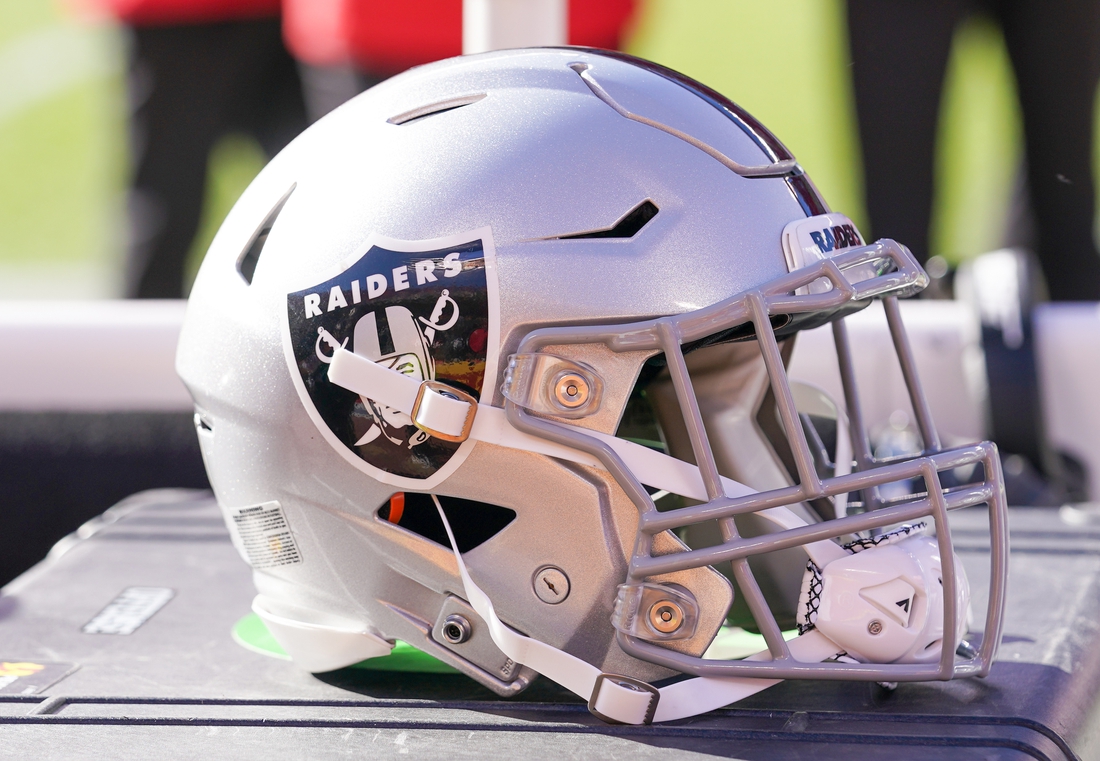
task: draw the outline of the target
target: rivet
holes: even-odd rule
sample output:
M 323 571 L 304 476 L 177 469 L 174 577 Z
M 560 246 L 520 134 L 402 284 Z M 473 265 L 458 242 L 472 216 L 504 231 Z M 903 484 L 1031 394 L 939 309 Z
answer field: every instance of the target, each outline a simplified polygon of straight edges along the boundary
M 872 635 L 877 635 L 881 633 L 883 629 L 883 624 L 878 620 L 872 620 L 868 625 L 868 632 Z
M 576 409 L 587 403 L 590 393 L 588 380 L 576 373 L 567 372 L 557 378 L 554 387 L 554 397 L 558 404 L 570 410 Z
M 570 583 L 568 578 L 562 570 L 554 566 L 545 566 L 536 571 L 533 580 L 533 589 L 537 597 L 544 602 L 550 604 L 558 604 L 566 599 L 570 590 Z
M 449 643 L 455 645 L 460 644 L 466 641 L 470 638 L 472 631 L 469 621 L 463 616 L 456 614 L 452 614 L 445 619 L 441 629 L 441 633 L 444 639 Z
M 660 600 L 650 607 L 648 615 L 650 625 L 657 631 L 663 634 L 670 634 L 678 630 L 683 623 L 684 617 L 683 609 L 676 603 L 670 600 Z

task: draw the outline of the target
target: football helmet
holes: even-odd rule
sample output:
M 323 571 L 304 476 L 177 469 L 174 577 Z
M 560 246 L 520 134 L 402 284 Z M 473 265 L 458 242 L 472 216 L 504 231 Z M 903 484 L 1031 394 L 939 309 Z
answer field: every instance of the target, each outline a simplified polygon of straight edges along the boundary
M 397 639 L 412 644 L 505 696 L 518 694 L 540 673 L 582 696 L 602 719 L 633 723 L 675 719 L 717 708 L 787 678 L 913 681 L 986 674 L 999 641 L 1006 580 L 1005 500 L 996 448 L 989 442 L 951 449 L 941 446 L 913 362 L 896 301 L 923 288 L 928 278 L 906 248 L 888 239 L 867 245 L 850 219 L 831 211 L 784 145 L 746 112 L 706 86 L 654 64 L 611 52 L 563 48 L 495 52 L 424 65 L 378 85 L 310 127 L 265 168 L 229 213 L 197 275 L 179 345 L 177 368 L 195 401 L 198 433 L 209 477 L 238 550 L 255 571 L 255 610 L 296 663 L 318 673 L 387 654 Z M 924 446 L 918 454 L 878 462 L 864 429 L 843 317 L 883 299 Z M 969 623 L 969 586 L 951 544 L 948 511 L 985 505 L 991 529 L 991 582 L 980 650 L 960 645 Z M 832 323 L 846 397 L 838 401 L 785 375 L 798 331 Z M 729 624 L 762 634 L 762 651 L 744 659 L 714 658 L 716 636 Z M 659 689 L 652 683 L 679 674 L 695 677 Z

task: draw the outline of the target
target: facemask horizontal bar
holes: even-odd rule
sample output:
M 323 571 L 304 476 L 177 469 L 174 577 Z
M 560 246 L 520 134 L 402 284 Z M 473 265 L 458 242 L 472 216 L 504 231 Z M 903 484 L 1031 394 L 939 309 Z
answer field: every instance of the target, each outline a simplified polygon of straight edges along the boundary
M 808 493 L 803 486 L 795 486 L 733 498 L 721 498 L 708 503 L 665 512 L 651 513 L 642 516 L 640 530 L 652 534 L 696 524 L 702 522 L 785 505 L 795 504 L 811 499 L 858 491 L 886 484 L 924 476 L 926 472 L 926 463 L 931 465 L 933 472 L 942 472 L 983 462 L 991 455 L 992 444 L 977 444 L 891 464 L 877 466 L 868 471 L 859 471 L 822 481 L 822 490 L 817 493 Z M 949 492 L 955 495 L 963 486 Z
M 756 537 L 733 540 L 713 547 L 646 558 L 638 558 L 632 563 L 631 576 L 639 579 L 709 565 L 714 565 L 733 560 L 804 545 L 810 543 L 901 523 L 911 522 L 933 515 L 933 500 L 927 497 L 912 502 L 846 517 L 766 534 Z M 949 511 L 988 503 L 993 497 L 992 485 L 987 483 L 977 488 L 969 488 L 943 495 Z
M 780 679 L 814 679 L 837 680 L 892 681 L 900 682 L 942 680 L 960 677 L 983 675 L 982 655 L 953 663 L 945 674 L 940 664 L 887 664 L 832 662 L 811 663 L 792 660 L 782 661 L 755 661 L 745 660 L 723 661 L 694 658 L 621 633 L 617 637 L 623 649 L 635 656 L 676 671 L 696 676 Z

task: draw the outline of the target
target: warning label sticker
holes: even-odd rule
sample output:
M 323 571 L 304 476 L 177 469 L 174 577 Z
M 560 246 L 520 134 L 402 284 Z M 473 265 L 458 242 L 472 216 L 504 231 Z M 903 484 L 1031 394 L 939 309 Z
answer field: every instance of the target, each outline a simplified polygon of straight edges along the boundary
M 89 634 L 105 634 L 128 635 L 133 633 L 166 604 L 175 594 L 171 588 L 145 587 L 130 587 L 125 589 L 110 603 L 82 628 L 83 632 Z
M 248 563 L 255 569 L 260 569 L 301 563 L 302 559 L 279 502 L 269 502 L 257 506 L 245 508 L 235 511 L 232 516 L 236 544 Z

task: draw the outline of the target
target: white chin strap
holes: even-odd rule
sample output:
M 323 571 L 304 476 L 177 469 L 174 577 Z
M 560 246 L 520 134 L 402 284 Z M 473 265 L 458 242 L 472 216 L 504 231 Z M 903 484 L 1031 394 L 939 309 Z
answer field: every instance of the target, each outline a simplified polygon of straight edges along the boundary
M 553 646 L 518 633 L 500 620 L 489 597 L 472 580 L 457 547 L 450 525 L 436 495 L 432 494 L 455 555 L 467 599 L 488 626 L 491 638 L 500 650 L 515 662 L 525 665 L 589 701 L 590 710 L 604 720 L 626 724 L 645 724 L 675 720 L 701 714 L 743 699 L 782 681 L 778 679 L 723 677 L 695 677 L 661 688 L 631 678 L 604 673 L 594 666 Z M 837 656 L 842 649 L 814 629 L 788 642 L 789 649 L 794 659 L 805 662 L 818 662 Z M 749 656 L 748 660 L 771 660 L 767 650 Z
M 446 517 L 433 494 L 457 561 L 467 599 L 479 615 L 487 622 L 492 640 L 507 657 L 529 667 L 589 701 L 589 708 L 602 719 L 628 724 L 668 721 L 697 715 L 746 698 L 783 680 L 727 677 L 695 677 L 660 689 L 628 677 L 605 674 L 594 666 L 552 646 L 515 632 L 498 618 L 491 600 L 470 578 Z M 448 396 L 447 392 L 385 367 L 339 347 L 334 354 L 327 373 L 330 381 L 354 393 L 408 414 L 419 428 L 451 440 L 469 439 L 542 454 L 604 470 L 602 463 L 590 454 L 514 429 L 500 408 Z M 583 433 L 598 439 L 616 453 L 633 474 L 646 485 L 697 500 L 708 499 L 698 467 L 643 446 L 586 428 Z M 802 662 L 819 662 L 840 654 L 841 648 L 813 629 L 788 643 L 792 656 Z M 849 554 L 830 540 L 802 545 L 818 568 Z M 796 528 L 806 523 L 784 506 L 756 512 L 780 529 Z M 755 493 L 750 487 L 723 476 L 723 486 L 729 498 Z M 770 654 L 765 650 L 749 660 L 770 660 Z

